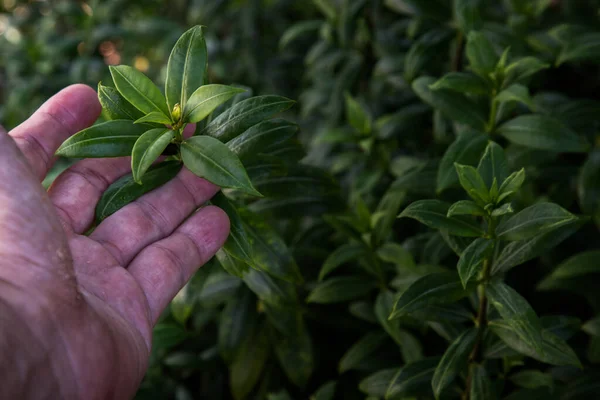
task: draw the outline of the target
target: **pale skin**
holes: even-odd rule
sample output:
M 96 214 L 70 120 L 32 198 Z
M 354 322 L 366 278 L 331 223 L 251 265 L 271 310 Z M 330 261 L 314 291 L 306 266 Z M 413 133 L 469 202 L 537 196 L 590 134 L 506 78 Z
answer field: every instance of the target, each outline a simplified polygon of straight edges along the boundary
M 108 185 L 130 170 L 130 159 L 88 159 L 79 162 L 60 175 L 47 193 L 40 183 L 54 161 L 53 153 L 66 138 L 93 123 L 97 118 L 101 109 L 93 89 L 83 85 L 74 85 L 63 90 L 48 101 L 29 119 L 9 133 L 0 128 L 0 361 L 0 399 L 128 399 L 133 397 L 147 368 L 153 326 L 170 301 L 200 266 L 210 259 L 223 244 L 229 234 L 229 221 L 224 211 L 212 206 L 202 206 L 219 190 L 215 186 L 183 169 L 175 179 L 120 210 L 105 220 L 88 237 L 83 234 L 92 226 L 95 205 Z

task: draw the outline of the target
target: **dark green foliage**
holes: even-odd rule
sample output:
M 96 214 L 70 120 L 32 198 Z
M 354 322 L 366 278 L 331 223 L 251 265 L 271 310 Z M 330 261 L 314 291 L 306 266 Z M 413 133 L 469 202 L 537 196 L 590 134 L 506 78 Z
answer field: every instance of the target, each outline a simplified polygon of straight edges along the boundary
M 105 0 L 85 2 L 65 1 L 50 9 L 48 2 L 0 2 L 0 122 L 12 128 L 45 99 L 70 82 L 84 82 L 97 87 L 104 114 L 98 124 L 66 142 L 58 154 L 70 157 L 134 155 L 133 174 L 120 179 L 106 192 L 97 209 L 98 220 L 169 180 L 185 164 L 194 172 L 227 188 L 211 201 L 229 214 L 233 231 L 223 250 L 188 283 L 156 327 L 153 357 L 138 399 L 381 399 L 589 399 L 597 397 L 600 356 L 600 238 L 599 65 L 600 61 L 599 0 L 247 0 L 137 1 Z M 184 139 L 180 132 L 186 122 L 197 123 L 196 136 Z M 170 157 L 156 166 L 149 166 L 161 154 Z

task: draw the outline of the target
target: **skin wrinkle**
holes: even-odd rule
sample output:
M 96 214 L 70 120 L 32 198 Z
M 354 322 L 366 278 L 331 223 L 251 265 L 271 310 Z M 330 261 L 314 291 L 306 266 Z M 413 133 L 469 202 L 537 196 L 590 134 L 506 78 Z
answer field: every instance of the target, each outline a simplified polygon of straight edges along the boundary
M 118 157 L 120 158 L 102 160 L 96 159 L 89 159 L 80 161 L 60 175 L 49 189 L 49 195 L 54 204 L 58 209 L 62 209 L 70 217 L 64 218 L 65 224 L 69 224 L 70 229 L 77 233 L 83 233 L 92 225 L 95 216 L 94 209 L 91 205 L 96 206 L 102 195 L 111 182 L 127 174 L 130 170 L 131 161 L 129 157 Z M 94 182 L 93 176 L 87 176 L 86 170 L 95 176 L 101 177 L 101 181 Z
M 163 212 L 156 207 L 151 203 L 147 201 L 142 198 L 135 200 L 134 203 L 142 213 L 145 218 L 152 224 L 158 233 L 159 237 L 162 238 L 166 237 L 172 233 L 173 229 L 168 228 L 173 225 L 163 213 Z
M 42 170 L 48 168 L 50 163 L 50 159 L 46 153 L 40 141 L 34 136 L 26 136 L 24 137 L 15 137 L 13 138 L 21 148 L 25 148 L 27 153 L 34 152 L 36 156 L 32 160 L 28 160 L 36 165 L 40 160 L 42 163 L 41 168 L 35 168 L 35 170 Z

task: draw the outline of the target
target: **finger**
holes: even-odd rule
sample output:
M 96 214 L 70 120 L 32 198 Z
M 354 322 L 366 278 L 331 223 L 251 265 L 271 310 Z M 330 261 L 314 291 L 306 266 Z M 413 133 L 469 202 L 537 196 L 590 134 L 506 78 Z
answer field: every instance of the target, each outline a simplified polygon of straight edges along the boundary
M 125 267 L 143 248 L 156 241 L 168 236 L 198 207 L 207 201 L 218 191 L 218 187 L 201 178 L 197 177 L 188 170 L 184 168 L 175 178 L 160 188 L 141 197 L 123 208 L 102 222 L 90 236 L 94 240 L 104 245 L 107 250 Z
M 101 108 L 95 91 L 86 85 L 78 84 L 67 87 L 44 103 L 30 118 L 10 132 L 11 135 L 25 156 L 38 179 L 42 180 L 55 160 L 54 154 L 62 142 L 75 133 L 93 124 L 100 114 Z
M 129 156 L 120 158 L 96 159 L 88 159 L 80 161 L 66 170 L 57 178 L 49 189 L 48 193 L 63 223 L 63 227 L 78 234 L 85 232 L 91 225 L 94 219 L 96 205 L 105 191 L 114 181 L 130 172 L 131 168 L 131 162 Z
M 211 205 L 200 210 L 192 216 L 170 236 L 147 247 L 133 260 L 128 269 L 130 273 L 139 284 L 147 298 L 153 323 L 155 323 L 164 309 L 200 266 L 207 262 L 225 242 L 229 233 L 229 220 L 226 214 L 218 208 Z
M 183 133 L 183 137 L 186 139 L 192 137 L 194 134 L 196 128 L 196 124 L 188 124 L 184 129 Z

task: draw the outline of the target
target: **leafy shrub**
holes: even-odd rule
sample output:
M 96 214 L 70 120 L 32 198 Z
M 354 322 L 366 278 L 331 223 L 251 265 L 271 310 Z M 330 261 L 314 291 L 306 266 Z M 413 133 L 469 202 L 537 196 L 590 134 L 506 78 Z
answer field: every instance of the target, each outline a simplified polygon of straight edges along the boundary
M 230 240 L 213 261 L 201 269 L 175 300 L 156 328 L 152 364 L 138 398 L 358 399 L 362 398 L 585 399 L 596 397 L 600 361 L 598 280 L 600 209 L 600 167 L 597 80 L 600 43 L 597 23 L 600 1 L 554 0 L 317 0 L 224 2 L 193 2 L 182 25 L 206 24 L 211 82 L 245 84 L 264 96 L 244 98 L 253 92 L 238 93 L 198 125 L 193 141 L 214 136 L 241 160 L 249 178 L 249 185 L 231 185 L 212 201 L 229 212 L 233 228 Z M 300 101 L 284 115 L 300 124 L 299 140 L 293 136 L 292 124 L 270 116 L 251 113 L 248 122 L 220 137 L 220 122 L 240 113 L 243 106 L 264 98 L 265 93 L 282 94 Z M 110 189 L 132 193 L 124 202 L 163 182 L 182 165 L 177 150 L 159 147 L 153 156 L 166 152 L 167 160 L 142 176 L 124 177 Z M 114 90 L 103 66 L 100 99 L 111 93 L 125 105 L 138 105 L 116 81 Z M 166 49 L 150 60 L 149 74 L 158 84 L 169 79 Z M 183 128 L 172 103 L 158 122 Z M 140 135 L 152 127 L 132 123 L 144 114 L 117 121 Z M 136 150 L 132 140 L 122 153 L 62 153 L 69 156 L 122 155 Z M 115 123 L 105 100 L 104 120 L 91 131 Z M 99 219 L 122 206 L 100 203 Z M 211 50 L 210 32 L 226 32 L 213 46 L 227 51 Z M 183 30 L 174 29 L 164 45 L 168 49 Z M 147 16 L 159 10 L 148 5 Z

